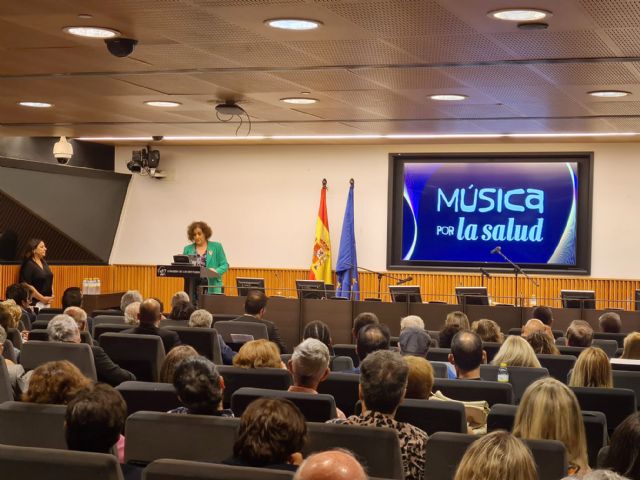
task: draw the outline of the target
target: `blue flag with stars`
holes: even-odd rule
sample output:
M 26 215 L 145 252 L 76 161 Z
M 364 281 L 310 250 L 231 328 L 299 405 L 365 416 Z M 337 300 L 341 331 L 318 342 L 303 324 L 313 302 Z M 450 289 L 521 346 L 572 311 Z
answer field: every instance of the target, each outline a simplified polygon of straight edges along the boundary
M 354 213 L 354 183 L 351 181 L 342 228 L 338 257 L 336 267 L 337 283 L 336 292 L 336 296 L 348 298 L 354 300 L 359 300 L 359 287 L 355 236 Z

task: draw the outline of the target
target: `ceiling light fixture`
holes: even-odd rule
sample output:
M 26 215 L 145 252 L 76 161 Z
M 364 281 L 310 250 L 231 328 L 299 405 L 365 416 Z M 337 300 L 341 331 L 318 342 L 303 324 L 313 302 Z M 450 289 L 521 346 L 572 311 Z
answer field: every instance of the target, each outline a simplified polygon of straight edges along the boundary
M 46 102 L 23 101 L 17 103 L 21 106 L 33 108 L 49 108 L 53 106 L 53 104 Z
M 322 22 L 316 20 L 308 19 L 282 18 L 278 18 L 276 19 L 272 19 L 264 21 L 269 27 L 279 29 L 300 31 L 311 30 L 319 28 L 322 24 Z
M 632 93 L 627 91 L 609 90 L 602 90 L 598 91 L 591 91 L 587 93 L 592 96 L 608 98 L 623 97 L 631 94 Z
M 436 95 L 431 95 L 429 98 L 433 100 L 440 101 L 459 101 L 464 100 L 468 98 L 466 95 L 458 94 L 434 94 Z
M 499 20 L 512 21 L 516 22 L 539 21 L 551 15 L 551 12 L 545 10 L 533 8 L 508 8 L 488 12 L 489 16 Z
M 180 102 L 170 101 L 145 101 L 144 104 L 148 106 L 154 107 L 165 108 L 171 108 L 180 106 L 181 104 Z
M 122 34 L 118 31 L 113 29 L 102 27 L 73 26 L 72 26 L 63 27 L 63 31 L 71 35 L 87 38 L 106 39 L 118 37 Z
M 283 98 L 279 100 L 283 102 L 290 104 L 305 105 L 317 103 L 318 101 L 317 99 L 308 97 L 304 98 L 296 97 L 291 97 L 287 98 Z

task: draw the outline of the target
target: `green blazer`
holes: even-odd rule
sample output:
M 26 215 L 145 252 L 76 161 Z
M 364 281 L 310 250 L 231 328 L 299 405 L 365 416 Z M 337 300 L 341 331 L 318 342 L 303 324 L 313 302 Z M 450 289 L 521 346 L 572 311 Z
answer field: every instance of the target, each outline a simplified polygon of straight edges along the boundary
M 207 255 L 206 268 L 214 268 L 220 276 L 219 278 L 208 278 L 209 292 L 207 293 L 221 293 L 221 288 L 223 284 L 222 275 L 227 272 L 229 266 L 221 243 L 217 242 L 207 241 Z M 190 244 L 184 247 L 183 252 L 184 255 L 196 255 L 196 248 L 195 244 Z

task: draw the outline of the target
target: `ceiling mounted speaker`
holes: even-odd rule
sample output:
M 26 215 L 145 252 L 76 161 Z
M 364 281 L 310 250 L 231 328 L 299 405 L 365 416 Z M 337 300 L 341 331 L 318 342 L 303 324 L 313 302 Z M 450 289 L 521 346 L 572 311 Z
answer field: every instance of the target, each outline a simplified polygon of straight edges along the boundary
M 226 102 L 215 106 L 216 111 L 221 114 L 233 116 L 235 115 L 239 116 L 246 112 L 245 110 L 234 102 L 230 101 L 231 102 Z

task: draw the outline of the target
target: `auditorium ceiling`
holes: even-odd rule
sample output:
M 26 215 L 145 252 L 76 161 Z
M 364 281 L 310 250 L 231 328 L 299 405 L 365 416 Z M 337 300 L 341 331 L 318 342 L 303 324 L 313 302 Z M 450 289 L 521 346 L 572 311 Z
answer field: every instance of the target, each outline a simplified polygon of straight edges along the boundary
M 260 141 L 260 137 L 330 136 L 365 136 L 460 135 L 522 134 L 569 133 L 601 134 L 640 133 L 640 0 L 534 0 L 530 2 L 477 0 L 0 0 L 0 136 L 139 137 L 236 137 L 239 143 Z M 61 30 L 66 26 L 99 26 L 114 29 L 140 43 L 126 59 L 110 55 L 103 40 L 74 37 Z M 487 12 L 513 6 L 535 7 L 550 12 L 545 30 L 491 18 Z M 251 131 L 247 139 L 248 122 L 223 122 L 216 118 L 216 103 L 234 100 L 250 115 Z M 275 18 L 314 19 L 322 25 L 311 31 L 276 30 L 264 22 Z M 593 97 L 589 91 L 618 90 L 629 93 L 623 97 Z M 318 102 L 307 105 L 283 103 L 283 97 L 314 98 Z M 430 95 L 453 94 L 466 96 L 460 101 L 435 101 Z M 21 101 L 50 102 L 52 108 L 30 108 L 17 105 Z M 180 104 L 173 108 L 149 107 L 144 101 L 172 101 Z

